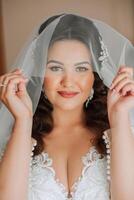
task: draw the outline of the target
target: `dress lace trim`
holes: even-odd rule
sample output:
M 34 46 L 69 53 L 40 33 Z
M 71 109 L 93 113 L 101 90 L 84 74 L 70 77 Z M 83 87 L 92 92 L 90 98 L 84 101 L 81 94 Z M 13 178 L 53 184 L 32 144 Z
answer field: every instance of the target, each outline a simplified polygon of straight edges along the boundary
M 55 171 L 52 166 L 53 161 L 52 159 L 47 152 L 43 152 L 39 155 L 35 156 L 32 161 L 32 165 L 39 165 L 48 169 L 51 170 L 53 177 L 56 183 L 59 187 L 61 191 L 64 195 L 67 200 L 72 200 L 74 196 L 76 191 L 79 184 L 83 178 L 85 174 L 87 169 L 97 160 L 102 158 L 102 154 L 101 153 L 100 155 L 95 146 L 91 146 L 93 147 L 90 147 L 87 153 L 83 156 L 81 158 L 83 165 L 82 173 L 81 174 L 73 184 L 71 188 L 70 192 L 67 191 L 63 183 L 62 184 L 58 178 L 56 178 L 56 174 Z

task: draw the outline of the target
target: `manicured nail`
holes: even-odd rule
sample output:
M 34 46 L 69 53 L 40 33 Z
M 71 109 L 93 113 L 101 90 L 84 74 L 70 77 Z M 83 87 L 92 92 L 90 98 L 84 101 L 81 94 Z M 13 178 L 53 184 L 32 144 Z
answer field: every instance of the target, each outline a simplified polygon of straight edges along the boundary
M 112 90 L 112 92 L 113 94 L 118 93 L 114 87 Z
M 26 77 L 23 79 L 28 80 L 30 80 Z
M 113 84 L 111 84 L 110 87 L 111 90 L 113 85 Z
M 112 89 L 112 93 L 115 93 L 117 91 L 114 89 Z

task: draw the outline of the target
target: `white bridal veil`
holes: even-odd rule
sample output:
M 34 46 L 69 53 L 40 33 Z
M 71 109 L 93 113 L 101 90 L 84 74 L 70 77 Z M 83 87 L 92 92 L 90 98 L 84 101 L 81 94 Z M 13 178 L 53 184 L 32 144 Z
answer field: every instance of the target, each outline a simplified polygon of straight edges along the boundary
M 91 41 L 89 41 L 89 44 L 92 56 L 93 62 L 93 71 L 97 72 L 99 76 L 103 81 L 104 84 L 108 87 L 110 86 L 112 81 L 116 74 L 120 65 L 130 66 L 134 67 L 134 47 L 129 40 L 108 25 L 100 21 L 93 19 L 87 19 L 86 17 L 87 21 L 91 20 L 97 29 L 100 35 L 100 41 L 101 49 L 99 57 L 96 55 L 95 50 L 97 47 L 93 46 Z M 71 14 L 63 14 L 56 17 L 53 21 L 49 23 L 43 31 L 39 34 L 40 25 L 36 29 L 14 63 L 11 68 L 19 68 L 23 69 L 24 73 L 29 79 L 29 81 L 27 85 L 27 89 L 33 103 L 33 108 L 34 112 L 35 112 L 39 99 L 41 93 L 43 80 L 45 75 L 45 67 L 47 59 L 47 51 L 53 34 L 58 24 L 65 18 L 71 16 Z M 12 115 L 7 109 L 1 101 L 0 103 L 0 151 L 6 144 L 10 137 L 14 120 Z M 134 108 L 130 113 L 131 125 L 134 125 Z M 79 16 L 74 14 L 74 22 L 76 16 Z M 73 23 L 73 20 L 70 22 Z

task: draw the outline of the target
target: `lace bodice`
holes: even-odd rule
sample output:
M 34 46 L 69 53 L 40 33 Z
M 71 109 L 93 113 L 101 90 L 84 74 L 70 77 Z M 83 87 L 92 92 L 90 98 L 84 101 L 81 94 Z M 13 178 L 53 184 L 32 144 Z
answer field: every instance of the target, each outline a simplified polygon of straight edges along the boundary
M 56 180 L 56 175 L 54 170 L 52 166 L 53 160 L 49 156 L 47 152 L 43 152 L 39 155 L 32 157 L 31 158 L 30 168 L 29 181 L 28 196 L 28 200 L 110 200 L 110 181 L 107 180 L 107 170 L 109 170 L 109 164 L 108 166 L 110 148 L 113 148 L 109 144 L 111 138 L 110 129 L 104 131 L 104 137 L 106 144 L 107 151 L 107 155 L 102 158 L 98 152 L 95 146 L 91 147 L 87 153 L 82 158 L 83 167 L 81 175 L 73 185 L 71 189 L 71 194 L 68 194 L 63 184 L 57 179 Z M 4 153 L 6 146 L 4 143 L 2 148 L 1 146 L 0 157 L 0 161 Z M 134 127 L 131 127 L 132 133 L 134 136 Z M 33 149 L 33 143 L 32 146 Z
M 31 162 L 31 170 L 29 180 L 29 195 L 28 200 L 83 200 L 110 200 L 109 186 L 106 175 L 106 157 L 101 158 L 102 156 L 98 152 L 95 146 L 92 146 L 86 154 L 81 158 L 83 163 L 83 167 L 81 175 L 73 185 L 71 189 L 71 193 L 69 195 L 64 186 L 57 178 L 56 180 L 56 175 L 52 165 L 53 160 L 49 156 L 47 152 L 44 152 L 34 157 Z

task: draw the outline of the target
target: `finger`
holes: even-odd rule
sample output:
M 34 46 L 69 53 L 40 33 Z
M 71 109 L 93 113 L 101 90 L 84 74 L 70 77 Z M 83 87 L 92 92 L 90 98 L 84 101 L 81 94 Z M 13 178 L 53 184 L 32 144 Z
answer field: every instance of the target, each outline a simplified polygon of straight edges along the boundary
M 5 97 L 9 97 L 11 95 L 17 94 L 16 93 L 18 90 L 18 86 L 17 85 L 21 82 L 27 82 L 27 79 L 22 78 L 18 77 L 17 78 L 11 79 L 9 81 L 6 88 L 5 93 L 4 91 L 2 95 L 4 100 Z
M 21 78 L 25 80 L 25 77 L 24 76 L 20 74 L 21 75 L 17 74 L 19 75 L 15 74 L 17 75 L 13 74 L 9 74 L 8 76 L 4 77 L 3 82 L 2 82 L 5 86 L 3 87 L 1 87 L 1 91 L 0 92 L 1 94 L 5 93 L 6 90 L 6 85 L 8 84 L 10 80 L 18 78 Z
M 121 81 L 121 80 L 130 76 L 127 72 L 123 72 L 119 74 L 114 78 L 110 87 L 110 89 L 113 89 L 117 83 Z
M 23 70 L 20 68 L 16 68 L 16 69 L 9 71 L 9 73 L 22 73 Z
M 18 88 L 17 95 L 22 96 L 25 94 L 27 94 L 26 86 L 26 82 L 28 81 L 24 82 L 20 82 L 18 85 Z
M 20 74 L 24 72 L 20 69 L 16 69 L 14 70 L 13 70 L 0 76 L 0 82 L 2 82 L 4 78 L 10 75 L 11 74 Z
M 121 66 L 119 69 L 118 73 L 126 72 L 129 73 L 130 77 L 134 78 L 133 77 L 134 72 L 134 68 L 129 66 Z
M 15 74 L 16 75 L 20 75 L 24 72 L 21 71 L 23 70 L 20 70 L 16 69 L 18 70 L 13 70 L 12 72 L 4 74 L 5 75 L 0 76 L 0 83 L 3 84 L 4 84 L 5 81 L 7 77 L 9 77 Z M 23 74 L 23 75 L 24 75 L 25 74 Z
M 0 81 L 1 79 L 1 78 L 5 77 L 11 74 L 23 74 L 24 76 L 24 72 L 23 69 L 17 68 L 13 70 L 8 72 L 9 73 L 6 73 L 1 76 L 0 77 Z
M 1 76 L 0 77 L 0 82 L 1 84 L 5 84 L 5 86 L 0 87 L 0 99 L 3 94 L 4 91 L 5 93 L 6 84 L 8 83 L 8 79 L 12 77 L 16 78 L 15 77 L 15 75 L 23 75 L 24 76 L 22 73 L 24 72 L 20 69 L 16 69 L 11 72 L 4 74 Z
M 134 91 L 134 83 L 129 83 L 125 85 L 122 89 L 122 95 L 124 96 L 128 93 L 126 92 L 130 92 L 133 93 Z
M 25 83 L 24 82 L 20 82 L 18 85 L 18 92 L 21 93 L 21 92 L 25 91 Z
M 18 77 L 23 78 L 25 79 L 26 77 L 24 75 L 20 74 L 15 74 L 11 73 L 13 74 L 9 74 L 3 78 L 3 82 L 2 83 L 6 85 L 7 83 L 8 85 L 9 80 L 13 79 Z
M 130 83 L 134 83 L 134 81 L 127 77 L 125 77 L 125 78 L 120 80 L 114 87 L 114 88 L 117 92 L 121 92 L 119 91 L 123 89 L 122 88 L 127 84 Z

